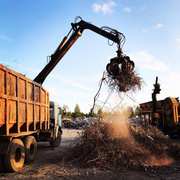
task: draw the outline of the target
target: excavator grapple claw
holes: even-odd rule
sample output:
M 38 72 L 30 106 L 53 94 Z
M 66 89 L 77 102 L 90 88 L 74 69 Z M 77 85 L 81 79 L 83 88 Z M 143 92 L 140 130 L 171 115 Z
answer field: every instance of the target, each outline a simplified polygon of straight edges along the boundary
M 125 55 L 119 55 L 115 57 L 111 59 L 110 58 L 110 63 L 107 64 L 106 69 L 109 74 L 110 75 L 115 77 L 121 74 L 121 73 L 128 74 L 132 72 L 133 72 L 135 66 L 133 61 L 129 59 L 131 58 L 130 57 Z
M 141 87 L 141 79 L 135 72 L 134 67 L 135 69 L 135 65 L 134 63 L 130 58 L 130 57 L 123 54 L 121 50 L 118 50 L 117 52 L 117 56 L 111 59 L 110 58 L 110 63 L 108 63 L 106 67 L 107 75 L 107 82 L 109 86 L 113 89 L 115 89 L 119 92 L 126 92 L 130 90 L 134 90 Z

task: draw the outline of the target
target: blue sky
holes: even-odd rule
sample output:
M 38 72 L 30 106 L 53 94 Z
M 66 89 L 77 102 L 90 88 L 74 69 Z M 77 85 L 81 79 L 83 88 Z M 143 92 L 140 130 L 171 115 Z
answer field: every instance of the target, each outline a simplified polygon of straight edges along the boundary
M 180 15 L 180 0 L 174 0 L 98 0 L 40 0 L 36 1 L 28 0 L 0 0 L 0 63 L 7 65 L 33 79 L 44 66 L 46 63 L 46 57 L 52 54 L 61 40 L 70 28 L 70 24 L 76 16 L 80 16 L 85 20 L 99 26 L 109 26 L 117 29 L 125 34 L 126 38 L 126 43 L 124 47 L 125 54 L 130 55 L 135 62 L 137 70 L 144 80 L 143 90 L 132 95 L 136 103 L 151 100 L 152 84 L 155 80 L 155 76 L 159 76 L 160 82 L 162 85 L 162 92 L 159 98 L 164 98 L 167 96 L 179 96 L 180 88 L 180 74 L 179 70 L 180 64 L 180 23 L 179 19 Z M 77 102 L 83 111 L 88 111 L 92 104 L 93 97 L 98 87 L 98 83 L 109 59 L 115 56 L 116 47 L 108 46 L 107 40 L 92 32 L 86 31 L 60 62 L 44 83 L 44 87 L 50 92 L 51 99 L 58 101 L 60 105 L 67 104 L 72 110 Z M 109 104 L 116 104 L 121 100 L 115 94 L 110 100 Z M 100 97 L 100 101 L 104 101 L 108 92 L 104 87 Z

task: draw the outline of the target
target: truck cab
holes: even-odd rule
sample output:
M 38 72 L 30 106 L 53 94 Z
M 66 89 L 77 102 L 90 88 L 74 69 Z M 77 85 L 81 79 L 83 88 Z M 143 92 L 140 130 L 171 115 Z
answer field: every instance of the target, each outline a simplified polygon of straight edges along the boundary
M 56 126 L 60 128 L 62 127 L 62 116 L 61 109 L 57 103 L 53 101 L 50 101 L 50 126 L 52 127 L 56 127 Z
M 53 101 L 50 101 L 50 124 L 51 134 L 50 145 L 53 146 L 57 146 L 59 145 L 61 141 L 62 129 L 61 130 L 62 126 L 62 113 L 61 109 L 57 103 Z

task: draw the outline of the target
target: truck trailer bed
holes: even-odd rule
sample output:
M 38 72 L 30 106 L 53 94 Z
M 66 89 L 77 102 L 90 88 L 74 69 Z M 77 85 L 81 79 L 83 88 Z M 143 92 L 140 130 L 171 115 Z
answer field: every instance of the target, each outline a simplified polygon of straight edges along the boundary
M 0 64 L 0 136 L 19 136 L 40 130 L 45 130 L 49 129 L 50 124 L 49 115 L 49 97 L 48 92 L 43 89 L 41 85 L 29 79 L 23 75 L 12 70 Z

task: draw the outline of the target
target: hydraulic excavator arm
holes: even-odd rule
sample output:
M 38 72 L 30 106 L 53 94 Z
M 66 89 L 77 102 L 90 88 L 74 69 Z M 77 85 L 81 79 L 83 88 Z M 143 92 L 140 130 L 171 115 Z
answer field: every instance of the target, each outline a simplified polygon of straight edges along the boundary
M 56 50 L 55 51 L 50 57 L 50 61 L 49 62 L 36 77 L 34 80 L 36 82 L 40 84 L 43 84 L 44 81 L 49 74 L 54 68 L 57 64 L 63 57 L 66 53 L 72 46 L 77 40 L 81 35 L 85 29 L 88 29 L 108 39 L 117 44 L 118 48 L 118 54 L 121 54 L 121 46 L 123 39 L 125 39 L 124 35 L 116 30 L 106 27 L 100 28 L 81 19 L 80 20 L 80 21 L 76 23 L 71 23 L 72 28 L 71 29 L 69 32 L 63 39 Z

